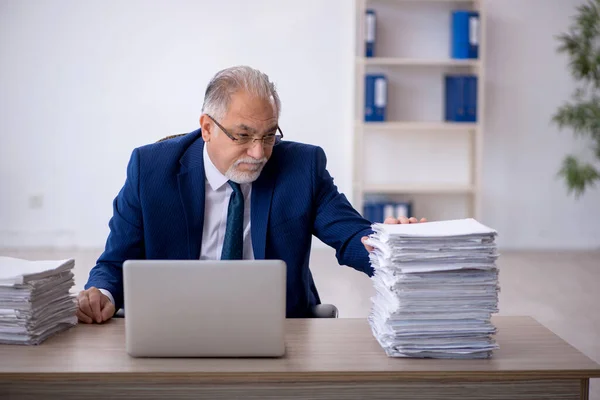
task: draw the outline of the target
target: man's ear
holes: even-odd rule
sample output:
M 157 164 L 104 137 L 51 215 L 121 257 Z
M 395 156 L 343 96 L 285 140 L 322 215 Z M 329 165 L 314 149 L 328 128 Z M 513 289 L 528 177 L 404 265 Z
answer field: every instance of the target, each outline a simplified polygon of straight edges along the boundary
M 202 114 L 199 120 L 203 139 L 206 143 L 210 141 L 213 125 L 211 120 L 206 114 Z

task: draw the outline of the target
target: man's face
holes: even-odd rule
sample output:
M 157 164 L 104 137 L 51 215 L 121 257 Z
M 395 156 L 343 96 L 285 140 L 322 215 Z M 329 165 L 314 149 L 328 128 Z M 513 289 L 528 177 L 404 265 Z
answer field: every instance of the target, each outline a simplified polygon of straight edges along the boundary
M 237 141 L 231 139 L 206 115 L 201 115 L 200 122 L 203 138 L 206 142 L 208 155 L 217 169 L 231 180 L 238 183 L 250 183 L 257 179 L 272 153 L 272 146 L 264 146 L 261 140 L 252 141 L 244 145 L 239 145 Z M 247 92 L 241 91 L 231 96 L 229 108 L 225 116 L 217 121 L 228 133 L 237 138 L 247 135 L 260 139 L 267 135 L 276 133 L 278 124 L 277 113 L 273 102 L 251 97 Z

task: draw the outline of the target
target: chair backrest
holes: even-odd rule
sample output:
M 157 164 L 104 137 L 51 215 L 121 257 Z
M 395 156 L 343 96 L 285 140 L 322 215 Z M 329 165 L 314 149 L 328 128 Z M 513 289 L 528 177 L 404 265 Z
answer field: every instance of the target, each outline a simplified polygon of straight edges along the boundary
M 184 134 L 175 134 L 173 135 L 167 136 L 157 141 L 157 143 L 160 142 L 175 138 L 180 137 L 186 135 Z
M 338 310 L 336 306 L 332 304 L 318 304 L 313 307 L 311 311 L 311 318 L 338 318 Z

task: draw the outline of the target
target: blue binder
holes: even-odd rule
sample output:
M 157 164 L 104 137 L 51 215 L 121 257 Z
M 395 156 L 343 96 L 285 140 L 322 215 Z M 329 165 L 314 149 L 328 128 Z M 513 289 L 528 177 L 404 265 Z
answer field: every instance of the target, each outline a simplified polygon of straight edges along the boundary
M 445 120 L 451 122 L 477 122 L 477 77 L 473 75 L 446 75 L 445 80 Z
M 376 30 L 376 15 L 375 10 L 371 9 L 367 9 L 365 17 L 365 41 L 366 57 L 375 57 Z
M 368 74 L 365 78 L 365 103 L 364 118 L 366 122 L 382 122 L 386 120 L 387 112 L 387 76 L 380 74 Z
M 479 13 L 475 11 L 465 10 L 457 10 L 452 12 L 451 25 L 451 57 L 455 59 L 473 59 L 478 58 L 479 46 Z
M 365 219 L 369 220 L 371 222 L 382 222 L 380 219 L 380 213 L 379 206 L 377 202 L 369 201 L 371 202 L 366 202 L 364 205 L 364 211 L 363 215 Z
M 412 217 L 412 203 L 408 202 L 375 201 L 369 201 L 364 204 L 364 210 L 363 214 L 364 218 L 372 222 L 383 223 L 386 218 L 392 216 L 396 218 L 403 217 Z
M 464 90 L 465 85 L 464 82 L 465 78 L 461 75 L 450 75 L 445 77 L 445 120 L 451 122 L 465 122 L 466 118 Z
M 467 76 L 465 81 L 466 85 L 465 92 L 465 98 L 466 120 L 468 122 L 477 122 L 477 77 L 472 75 L 471 76 Z
M 445 121 L 456 121 L 457 117 L 456 108 L 456 101 L 455 97 L 456 89 L 455 90 L 456 82 L 456 78 L 449 76 L 445 76 L 444 85 L 444 100 L 445 112 L 444 117 Z

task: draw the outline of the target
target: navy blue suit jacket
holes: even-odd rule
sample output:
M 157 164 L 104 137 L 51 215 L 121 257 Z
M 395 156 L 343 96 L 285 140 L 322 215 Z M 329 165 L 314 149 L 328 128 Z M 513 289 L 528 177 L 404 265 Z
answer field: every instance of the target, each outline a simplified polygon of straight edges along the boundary
M 253 251 L 256 259 L 281 259 L 287 263 L 287 317 L 307 317 L 312 306 L 321 303 L 309 267 L 312 234 L 335 249 L 339 264 L 350 266 L 371 276 L 372 272 L 367 252 L 361 242 L 361 237 L 371 233 L 370 222 L 361 217 L 343 194 L 339 193 L 326 167 L 326 155 L 320 147 L 284 141 L 275 147 L 259 178 L 253 183 L 251 199 L 251 231 Z M 114 212 L 109 224 L 110 230 L 105 249 L 90 274 L 86 289 L 93 286 L 106 289 L 114 296 L 117 310 L 123 306 L 123 288 L 122 263 L 129 259 L 199 259 L 202 240 L 205 190 L 205 177 L 203 159 L 203 142 L 200 129 L 186 135 L 135 149 L 128 164 L 126 181 L 113 203 Z

